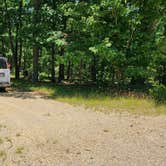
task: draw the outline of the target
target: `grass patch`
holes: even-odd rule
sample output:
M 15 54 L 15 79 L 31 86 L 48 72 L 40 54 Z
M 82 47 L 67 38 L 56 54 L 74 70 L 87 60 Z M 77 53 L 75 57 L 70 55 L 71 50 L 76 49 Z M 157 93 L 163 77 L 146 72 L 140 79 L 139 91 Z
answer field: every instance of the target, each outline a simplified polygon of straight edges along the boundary
M 4 125 L 0 124 L 0 129 L 5 128 L 6 128 L 6 125 Z
M 18 147 L 16 150 L 17 155 L 18 154 L 22 154 L 23 153 L 24 147 Z
M 0 138 L 0 144 L 3 144 L 3 140 L 4 139 Z
M 4 151 L 0 151 L 0 158 L 6 157 L 6 152 Z
M 161 104 L 159 105 L 155 103 L 152 99 L 145 98 L 129 97 L 122 96 L 120 97 L 102 97 L 88 98 L 86 99 L 79 96 L 80 97 L 76 97 L 68 98 L 67 97 L 59 98 L 60 101 L 62 101 L 77 105 L 78 104 L 85 105 L 85 106 L 94 108 L 95 110 L 106 111 L 123 112 L 127 112 L 141 114 L 147 114 L 151 115 L 156 114 L 166 114 L 166 106 Z
M 22 81 L 14 81 L 13 84 L 13 88 L 17 90 L 31 92 L 37 92 L 51 97 L 57 100 L 75 105 L 82 105 L 86 107 L 93 108 L 94 110 L 103 111 L 109 111 L 122 112 L 126 111 L 131 113 L 142 114 L 153 115 L 166 114 L 166 104 L 157 104 L 153 99 L 149 97 L 145 94 L 141 92 L 128 92 L 124 91 L 118 92 L 116 90 L 108 89 L 103 91 L 93 86 L 89 86 L 67 85 L 56 85 L 51 83 L 43 82 L 45 83 L 40 82 L 35 84 L 32 84 L 31 82 L 20 80 Z
M 17 132 L 16 137 L 20 137 L 21 135 L 22 134 L 18 133 Z

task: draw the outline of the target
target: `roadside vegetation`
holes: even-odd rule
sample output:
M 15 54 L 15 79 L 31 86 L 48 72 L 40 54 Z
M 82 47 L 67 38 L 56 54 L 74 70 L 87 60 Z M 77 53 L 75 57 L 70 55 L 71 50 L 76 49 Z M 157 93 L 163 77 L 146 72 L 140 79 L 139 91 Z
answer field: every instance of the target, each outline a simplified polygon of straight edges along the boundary
M 30 81 L 21 80 L 17 81 L 18 80 L 13 80 L 13 89 L 18 91 L 27 92 L 35 92 L 36 94 L 43 95 L 49 98 L 55 99 L 59 101 L 66 102 L 70 104 L 76 105 L 80 105 L 85 107 L 93 109 L 96 111 L 102 111 L 108 113 L 112 111 L 115 112 L 128 112 L 134 114 L 149 115 L 153 115 L 166 114 L 166 105 L 163 101 L 163 103 L 158 103 L 155 99 L 150 97 L 147 93 L 136 90 L 134 91 L 130 91 L 124 90 L 122 91 L 114 89 L 99 89 L 98 87 L 85 85 L 72 85 L 67 84 L 67 85 L 63 84 L 55 85 L 52 83 L 44 82 L 40 82 L 35 84 L 30 82 Z
M 41 92 L 60 100 L 75 104 L 81 104 L 99 109 L 119 111 L 140 112 L 149 113 L 164 112 L 165 107 L 161 103 L 166 103 L 166 27 L 165 0 L 148 0 L 144 1 L 136 0 L 74 0 L 70 1 L 62 0 L 53 1 L 43 0 L 17 0 L 19 1 L 4 0 L 0 5 L 1 12 L 0 19 L 0 54 L 6 57 L 11 64 L 11 71 L 17 81 L 13 84 L 17 89 L 21 89 Z M 40 82 L 48 80 L 43 84 Z

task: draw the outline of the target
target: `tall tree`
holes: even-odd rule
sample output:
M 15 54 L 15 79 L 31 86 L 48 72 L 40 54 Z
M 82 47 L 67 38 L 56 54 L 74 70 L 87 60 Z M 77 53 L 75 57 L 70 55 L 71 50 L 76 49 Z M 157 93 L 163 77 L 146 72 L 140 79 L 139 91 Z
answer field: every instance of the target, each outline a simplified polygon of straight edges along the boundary
M 33 28 L 34 26 L 33 33 L 33 41 L 34 39 L 33 48 L 33 73 L 32 80 L 33 82 L 37 82 L 38 80 L 38 71 L 39 65 L 38 67 L 39 63 L 39 57 L 40 49 L 39 44 L 37 39 L 39 34 L 38 30 L 38 26 L 37 25 L 39 24 L 40 20 L 40 12 L 42 1 L 43 0 L 33 0 L 34 13 L 33 16 Z

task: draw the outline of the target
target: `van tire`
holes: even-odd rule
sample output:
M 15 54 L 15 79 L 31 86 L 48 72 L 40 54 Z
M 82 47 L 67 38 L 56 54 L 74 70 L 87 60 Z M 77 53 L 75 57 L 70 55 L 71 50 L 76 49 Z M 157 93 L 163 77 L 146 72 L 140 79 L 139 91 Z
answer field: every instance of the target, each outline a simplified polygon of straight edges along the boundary
M 0 87 L 0 92 L 6 92 L 6 88 L 4 87 Z

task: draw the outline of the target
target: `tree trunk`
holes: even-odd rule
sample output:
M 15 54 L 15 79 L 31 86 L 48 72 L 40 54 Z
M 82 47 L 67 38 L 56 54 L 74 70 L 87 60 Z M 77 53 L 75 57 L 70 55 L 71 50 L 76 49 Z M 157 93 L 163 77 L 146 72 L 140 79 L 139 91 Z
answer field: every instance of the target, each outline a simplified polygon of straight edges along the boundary
M 19 30 L 19 26 L 17 23 L 16 32 L 15 44 L 15 48 L 14 59 L 15 73 L 15 78 L 18 79 L 19 79 L 19 71 L 18 58 L 18 36 Z
M 67 70 L 67 79 L 68 81 L 71 77 L 71 61 L 69 59 Z
M 96 82 L 96 57 L 97 56 L 93 55 L 93 62 L 91 70 L 92 80 L 94 82 Z
M 39 52 L 39 47 L 35 46 L 33 48 L 33 69 L 32 82 L 34 82 L 34 83 L 38 81 L 38 66 Z
M 12 58 L 13 56 L 12 60 L 14 63 L 15 71 L 16 71 L 16 54 L 15 56 L 16 52 L 15 51 L 13 38 L 12 33 L 12 28 L 11 23 L 10 16 L 8 12 L 8 7 L 7 2 L 8 1 L 4 0 L 5 8 L 5 13 L 7 24 L 9 39 L 10 45 L 12 54 Z M 16 76 L 16 72 L 15 72 L 15 76 Z
M 63 79 L 64 81 L 64 64 L 60 64 L 59 67 L 59 76 L 58 80 L 60 83 Z M 62 46 L 60 54 L 61 58 L 62 57 L 64 53 L 64 48 Z
M 20 0 L 19 3 L 19 34 L 20 32 L 19 39 L 19 57 L 18 61 L 19 71 L 21 67 L 22 52 L 22 39 L 21 35 L 22 29 L 22 14 L 23 0 Z
M 19 68 L 21 68 L 22 64 L 21 62 L 22 58 L 22 40 L 20 40 L 19 53 Z
M 38 35 L 37 25 L 39 22 L 40 21 L 39 12 L 41 6 L 42 0 L 33 0 L 34 11 L 33 20 L 34 29 L 33 34 L 34 45 L 33 48 L 33 71 L 32 78 L 32 82 L 34 82 L 34 83 L 38 81 L 38 68 L 39 52 L 39 45 L 36 41 L 36 39 Z
M 56 45 L 52 44 L 51 55 L 51 81 L 54 82 L 55 82 L 55 46 Z

